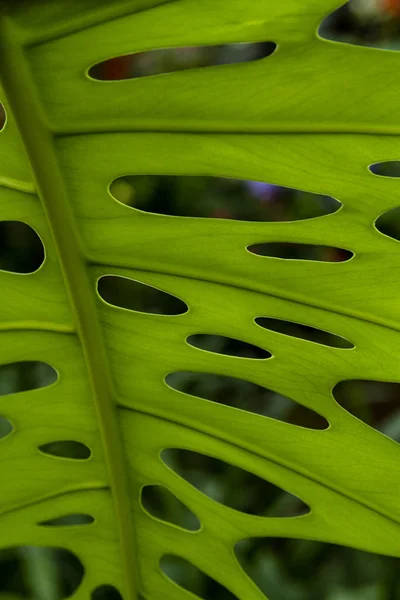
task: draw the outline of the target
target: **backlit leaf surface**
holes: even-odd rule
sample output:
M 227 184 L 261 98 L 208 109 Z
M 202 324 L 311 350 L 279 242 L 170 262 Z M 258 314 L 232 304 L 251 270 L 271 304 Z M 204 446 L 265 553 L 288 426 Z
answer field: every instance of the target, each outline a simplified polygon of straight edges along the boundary
M 115 586 L 126 600 L 188 600 L 193 595 L 171 582 L 158 568 L 162 556 L 180 556 L 221 584 L 241 600 L 260 600 L 265 597 L 239 566 L 232 550 L 241 539 L 270 536 L 319 540 L 400 557 L 400 456 L 398 444 L 356 419 L 333 399 L 332 390 L 340 380 L 399 381 L 399 244 L 373 227 L 377 217 L 399 205 L 400 179 L 376 176 L 367 168 L 374 163 L 400 160 L 400 102 L 400 54 L 325 41 L 315 33 L 323 18 L 342 4 L 339 0 L 138 0 L 96 1 L 38 0 L 30 2 L 3 2 L 0 12 L 1 96 L 8 118 L 0 137 L 0 220 L 25 222 L 37 232 L 45 248 L 45 263 L 30 275 L 0 271 L 0 364 L 41 361 L 56 369 L 58 380 L 49 386 L 1 398 L 0 411 L 15 429 L 1 441 L 2 487 L 0 499 L 2 546 L 43 545 L 68 549 L 82 561 L 86 574 L 74 597 L 84 599 L 101 586 Z M 300 221 L 266 223 L 163 216 L 139 211 L 116 201 L 108 191 L 112 181 L 127 174 L 196 175 L 241 178 L 332 196 L 344 205 L 334 214 Z M 172 471 L 159 457 L 163 448 L 180 448 L 209 455 L 259 476 L 301 499 L 312 511 L 294 518 L 268 518 L 241 513 L 209 498 Z M 252 62 L 204 68 L 123 81 L 103 82 L 88 78 L 89 68 L 111 57 L 160 48 L 270 41 L 278 45 L 272 56 Z M 310 409 L 330 422 L 328 430 L 305 428 L 179 392 L 165 384 L 167 374 L 186 371 L 231 376 L 263 386 Z M 112 306 L 97 295 L 97 280 L 108 275 L 129 278 L 180 298 L 190 309 L 182 314 L 159 315 Z M 165 486 L 200 520 L 201 530 L 188 531 L 152 517 L 140 504 L 142 486 Z M 246 248 L 269 241 L 348 248 L 355 256 L 344 263 L 286 260 L 252 254 Z M 352 341 L 354 348 L 330 347 L 260 328 L 253 319 L 264 315 L 323 330 Z M 185 341 L 189 336 L 202 333 L 228 337 L 268 350 L 273 356 L 264 361 L 198 350 Z M 90 457 L 70 458 L 38 450 L 63 441 L 78 442 L 90 449 Z M 95 520 L 79 526 L 47 527 L 39 524 L 73 514 L 87 515 Z

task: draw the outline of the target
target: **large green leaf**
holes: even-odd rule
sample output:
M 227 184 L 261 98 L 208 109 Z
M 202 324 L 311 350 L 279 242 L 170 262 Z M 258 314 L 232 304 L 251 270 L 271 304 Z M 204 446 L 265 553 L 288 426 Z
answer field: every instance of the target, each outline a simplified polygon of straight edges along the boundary
M 338 0 L 127 0 L 77 3 L 38 0 L 33 2 L 4 3 L 0 14 L 1 94 L 7 113 L 7 124 L 0 136 L 1 220 L 24 221 L 38 231 L 47 252 L 44 267 L 29 276 L 1 271 L 0 362 L 42 361 L 54 367 L 60 377 L 53 386 L 1 398 L 0 412 L 12 422 L 15 431 L 1 442 L 2 474 L 1 512 L 2 546 L 41 545 L 68 548 L 82 560 L 86 574 L 75 598 L 85 598 L 102 583 L 116 586 L 126 598 L 183 600 L 193 596 L 168 580 L 158 568 L 162 554 L 183 556 L 243 600 L 257 600 L 265 597 L 239 567 L 233 551 L 236 541 L 255 536 L 296 537 L 330 542 L 399 557 L 399 445 L 356 419 L 334 401 L 331 390 L 340 380 L 361 379 L 400 382 L 398 358 L 400 304 L 398 298 L 399 244 L 375 230 L 376 217 L 399 204 L 400 180 L 372 175 L 367 166 L 378 161 L 399 159 L 400 106 L 399 53 L 346 46 L 320 39 L 315 32 L 322 19 L 341 4 Z M 340 211 L 324 217 L 288 223 L 257 223 L 172 217 L 144 213 L 115 202 L 107 188 L 116 177 L 136 174 L 204 175 L 252 179 L 333 196 L 344 204 Z M 312 510 L 304 516 L 289 519 L 248 516 L 211 500 L 169 469 L 160 458 L 162 448 L 185 448 L 215 457 L 256 474 L 301 498 Z M 119 82 L 96 82 L 86 75 L 89 67 L 110 57 L 164 47 L 273 40 L 279 47 L 271 57 L 253 63 L 222 66 Z M 165 385 L 164 376 L 179 370 L 230 375 L 280 392 L 328 419 L 330 428 L 322 431 L 303 428 L 183 394 Z M 96 294 L 96 280 L 107 274 L 127 276 L 175 295 L 186 302 L 190 310 L 179 316 L 151 315 L 110 306 Z M 192 533 L 151 517 L 141 506 L 139 489 L 146 484 L 164 484 L 201 520 L 202 530 Z M 353 251 L 356 256 L 344 263 L 284 260 L 253 255 L 245 249 L 252 244 L 278 241 L 329 245 Z M 326 330 L 352 341 L 355 349 L 332 348 L 262 329 L 253 322 L 257 315 L 283 319 Z M 191 347 L 184 340 L 193 333 L 215 333 L 251 343 L 271 351 L 273 359 L 254 360 L 218 355 Z M 91 447 L 89 460 L 60 459 L 37 450 L 42 444 L 71 439 Z M 89 513 L 96 521 L 79 527 L 45 528 L 38 523 L 70 513 Z

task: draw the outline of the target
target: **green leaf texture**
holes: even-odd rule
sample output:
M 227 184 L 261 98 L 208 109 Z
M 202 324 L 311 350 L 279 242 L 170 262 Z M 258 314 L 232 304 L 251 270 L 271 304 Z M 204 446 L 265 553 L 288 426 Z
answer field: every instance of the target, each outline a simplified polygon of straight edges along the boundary
M 42 268 L 29 276 L 0 271 L 0 364 L 40 360 L 56 368 L 59 380 L 49 387 L 0 398 L 0 412 L 14 425 L 14 432 L 1 441 L 2 487 L 0 499 L 2 546 L 43 545 L 69 549 L 81 559 L 86 575 L 74 598 L 88 598 L 97 585 L 115 585 L 126 600 L 187 600 L 193 596 L 170 581 L 158 568 L 161 555 L 183 556 L 243 600 L 262 600 L 264 596 L 240 568 L 233 552 L 236 542 L 249 537 L 272 536 L 320 540 L 400 557 L 400 456 L 398 444 L 359 421 L 336 403 L 331 390 L 340 380 L 359 379 L 400 382 L 398 351 L 400 339 L 399 244 L 374 228 L 377 217 L 399 204 L 400 180 L 373 175 L 367 167 L 374 162 L 400 159 L 400 59 L 399 53 L 360 48 L 323 40 L 316 33 L 321 20 L 341 4 L 338 0 L 126 0 L 71 3 L 65 0 L 3 3 L 0 13 L 1 97 L 7 111 L 7 124 L 0 136 L 0 219 L 26 222 L 40 234 L 47 256 Z M 108 187 L 116 177 L 136 174 L 201 175 L 250 179 L 332 196 L 344 205 L 334 214 L 298 222 L 262 223 L 162 216 L 142 212 L 114 201 Z M 299 497 L 312 508 L 308 515 L 288 519 L 250 516 L 215 502 L 183 480 L 160 460 L 162 448 L 185 448 L 215 457 L 251 472 Z M 279 47 L 272 56 L 252 63 L 203 68 L 127 81 L 101 82 L 87 77 L 90 66 L 115 56 L 159 48 L 273 40 Z M 270 388 L 325 417 L 330 427 L 319 432 L 183 394 L 165 385 L 164 376 L 179 370 L 229 375 Z M 96 282 L 103 275 L 123 275 L 176 295 L 190 310 L 179 316 L 152 315 L 110 306 L 97 295 Z M 140 489 L 147 484 L 165 485 L 200 519 L 201 530 L 189 532 L 151 517 L 140 504 Z M 264 241 L 331 245 L 352 251 L 355 257 L 344 263 L 286 260 L 253 255 L 245 248 Z M 259 328 L 253 319 L 261 315 L 298 322 L 342 336 L 355 344 L 353 349 L 332 348 Z M 214 354 L 192 347 L 184 340 L 194 333 L 213 333 L 252 343 L 273 353 L 271 359 L 255 360 Z M 38 447 L 61 439 L 85 443 L 93 452 L 87 461 L 59 458 L 42 453 Z M 70 513 L 90 513 L 95 522 L 77 527 L 42 527 L 38 523 Z

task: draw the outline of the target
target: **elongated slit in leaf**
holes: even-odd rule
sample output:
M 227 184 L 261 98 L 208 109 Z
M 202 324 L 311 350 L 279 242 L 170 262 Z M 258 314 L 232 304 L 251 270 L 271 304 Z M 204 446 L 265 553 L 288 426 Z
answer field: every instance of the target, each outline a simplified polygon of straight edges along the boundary
M 6 113 L 3 105 L 0 101 L 0 132 L 2 131 L 5 126 L 6 120 Z
M 86 525 L 90 524 L 94 522 L 94 518 L 90 515 L 86 514 L 80 514 L 76 513 L 74 514 L 70 514 L 43 521 L 37 524 L 42 526 L 51 527 L 64 527 L 82 525 Z
M 337 383 L 333 389 L 333 395 L 336 401 L 347 411 L 377 431 L 383 434 L 397 442 L 400 442 L 400 409 L 399 405 L 400 389 L 400 383 L 396 382 L 365 380 L 347 380 Z
M 159 485 L 148 485 L 141 489 L 141 501 L 144 509 L 151 515 L 159 519 L 179 526 L 190 531 L 196 531 L 200 529 L 200 522 L 190 509 L 173 494 L 170 490 L 163 486 Z
M 350 0 L 324 18 L 319 27 L 318 32 L 319 36 L 330 41 L 354 45 L 364 48 L 383 49 L 394 51 L 399 51 L 397 20 L 400 13 L 398 0 Z
M 109 190 L 115 200 L 130 207 L 144 212 L 169 216 L 227 219 L 231 220 L 257 222 L 276 222 L 297 221 L 324 216 L 337 212 L 342 206 L 339 201 L 329 196 L 288 188 L 259 181 L 206 176 L 146 175 L 127 175 L 115 179 L 111 184 Z
M 313 429 L 325 430 L 329 425 L 325 418 L 308 408 L 287 397 L 281 395 L 252 382 L 234 377 L 209 373 L 183 371 L 168 374 L 165 378 L 167 385 L 173 389 L 200 398 L 260 415 L 280 420 L 291 424 Z
M 298 498 L 267 480 L 246 470 L 218 458 L 189 450 L 174 448 L 169 448 L 162 451 L 161 456 L 162 460 L 179 475 L 208 497 L 232 509 L 248 514 L 259 516 L 284 518 L 304 515 L 310 511 L 309 507 Z
M 329 262 L 335 263 L 338 262 L 345 262 L 351 259 L 355 255 L 350 251 L 333 247 L 320 245 L 297 243 L 271 242 L 250 245 L 246 249 L 251 253 L 261 256 L 291 260 L 303 260 Z
M 209 334 L 193 334 L 188 337 L 186 341 L 192 346 L 214 353 L 245 358 L 260 359 L 266 359 L 271 357 L 271 353 L 255 345 L 232 338 L 224 336 Z
M 226 45 L 161 48 L 114 57 L 92 66 L 88 71 L 89 77 L 101 81 L 114 81 L 140 78 L 175 72 L 221 65 L 253 62 L 269 56 L 276 50 L 276 44 L 272 42 L 262 43 L 241 43 Z
M 400 241 L 400 207 L 395 207 L 384 213 L 378 217 L 374 224 L 377 230 L 383 234 L 397 241 Z
M 113 275 L 107 275 L 100 278 L 98 282 L 98 291 L 103 300 L 115 306 L 131 310 L 153 314 L 172 315 L 180 315 L 186 313 L 188 309 L 187 305 L 181 300 L 173 295 L 154 287 L 139 281 L 124 277 Z
M 0 365 L 0 396 L 22 392 L 31 391 L 53 385 L 58 379 L 58 373 L 53 367 L 46 363 L 39 361 L 21 361 L 3 365 Z
M 375 163 L 369 166 L 369 169 L 371 173 L 377 176 L 383 177 L 394 178 L 400 178 L 400 160 L 390 160 L 392 161 L 387 161 Z
M 56 457 L 79 460 L 86 460 L 90 458 L 91 454 L 90 448 L 81 442 L 70 440 L 63 440 L 47 443 L 42 445 L 38 448 L 42 452 Z
M 267 317 L 256 317 L 255 320 L 256 324 L 265 329 L 280 333 L 286 335 L 302 339 L 335 348 L 350 349 L 356 347 L 352 343 L 343 337 L 323 330 L 321 329 L 286 320 Z

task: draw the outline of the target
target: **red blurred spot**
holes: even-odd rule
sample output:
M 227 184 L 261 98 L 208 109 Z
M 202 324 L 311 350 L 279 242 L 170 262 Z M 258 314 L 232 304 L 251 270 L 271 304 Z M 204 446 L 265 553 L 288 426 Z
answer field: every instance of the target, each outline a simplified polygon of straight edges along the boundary
M 381 0 L 383 11 L 388 13 L 394 16 L 400 16 L 400 0 Z
M 132 64 L 132 57 L 128 55 L 112 58 L 108 61 L 101 64 L 100 70 L 101 78 L 107 80 L 118 80 L 125 79 L 129 77 Z

